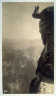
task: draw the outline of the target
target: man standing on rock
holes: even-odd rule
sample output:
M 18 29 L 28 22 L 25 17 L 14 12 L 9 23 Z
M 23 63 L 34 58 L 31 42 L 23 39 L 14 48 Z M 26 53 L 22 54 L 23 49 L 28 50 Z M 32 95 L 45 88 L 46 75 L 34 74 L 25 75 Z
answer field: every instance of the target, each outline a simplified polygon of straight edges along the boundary
M 54 79 L 54 7 L 52 6 L 48 7 L 41 11 L 41 13 L 39 13 L 39 6 L 35 7 L 37 9 L 34 9 L 38 11 L 36 12 L 35 10 L 34 13 L 32 15 L 33 18 L 40 19 L 39 25 L 41 36 L 44 46 L 44 48 L 38 61 L 38 65 L 36 71 L 36 73 L 37 77 L 32 80 L 30 84 L 30 87 L 29 92 L 32 93 L 37 93 L 38 89 L 38 87 L 40 83 L 43 78 L 44 77 L 45 77 L 49 78 Z M 33 82 L 34 80 L 34 84 Z

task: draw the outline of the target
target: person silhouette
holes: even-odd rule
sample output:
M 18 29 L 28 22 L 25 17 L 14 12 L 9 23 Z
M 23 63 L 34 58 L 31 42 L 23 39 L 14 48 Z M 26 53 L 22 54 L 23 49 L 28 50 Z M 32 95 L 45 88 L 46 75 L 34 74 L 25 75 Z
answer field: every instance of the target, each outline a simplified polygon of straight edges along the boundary
M 39 6 L 37 6 L 39 5 L 35 6 L 34 14 L 35 12 L 35 14 L 39 13 Z

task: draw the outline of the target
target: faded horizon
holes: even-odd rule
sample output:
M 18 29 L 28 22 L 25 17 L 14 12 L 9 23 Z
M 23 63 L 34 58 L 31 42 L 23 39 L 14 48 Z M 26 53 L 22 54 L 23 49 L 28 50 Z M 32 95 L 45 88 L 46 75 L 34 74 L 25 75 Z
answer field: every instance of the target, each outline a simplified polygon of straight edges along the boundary
M 42 1 L 42 3 L 40 2 L 29 2 L 31 3 L 27 2 L 28 3 L 24 2 L 3 2 L 2 7 L 2 38 L 5 39 L 37 39 L 41 38 L 41 34 L 39 32 L 39 19 L 34 19 L 32 16 L 32 14 L 34 10 L 34 6 L 39 5 L 40 9 L 38 10 L 41 11 L 45 8 L 49 6 L 53 6 L 55 4 L 52 2 L 45 2 L 44 5 Z

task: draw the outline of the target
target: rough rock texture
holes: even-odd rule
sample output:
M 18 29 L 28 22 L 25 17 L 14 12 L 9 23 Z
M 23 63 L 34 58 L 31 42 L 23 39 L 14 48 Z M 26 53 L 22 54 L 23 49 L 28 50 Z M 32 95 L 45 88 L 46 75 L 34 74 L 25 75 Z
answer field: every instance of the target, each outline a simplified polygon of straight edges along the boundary
M 33 93 L 46 94 L 50 94 L 54 92 L 54 81 L 53 83 L 54 75 L 54 7 L 49 7 L 45 9 L 42 11 L 43 12 L 37 14 L 35 10 L 35 14 L 34 12 L 32 16 L 35 18 L 39 18 L 38 19 L 40 18 L 41 19 L 39 23 L 40 30 L 41 36 L 44 46 L 44 48 L 38 61 L 36 72 L 37 77 L 35 81 L 35 79 L 33 79 L 34 82 L 31 81 L 30 86 L 30 92 Z M 35 9 L 36 11 L 36 6 Z
M 40 94 L 53 94 L 54 92 L 54 81 L 51 79 L 47 78 L 43 78 L 43 80 L 41 82 L 37 93 Z

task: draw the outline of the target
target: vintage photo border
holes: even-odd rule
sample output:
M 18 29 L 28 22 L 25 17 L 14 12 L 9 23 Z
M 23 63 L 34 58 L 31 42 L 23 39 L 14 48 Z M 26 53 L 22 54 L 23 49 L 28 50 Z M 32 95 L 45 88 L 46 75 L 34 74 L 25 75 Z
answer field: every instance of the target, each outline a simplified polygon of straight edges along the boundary
M 56 69 L 56 58 L 55 60 L 56 56 L 56 46 L 55 48 L 56 44 L 56 0 L 0 0 L 0 96 L 4 96 L 2 95 L 7 96 L 26 96 L 24 95 L 29 96 L 27 95 L 32 96 L 30 95 L 36 96 L 34 95 L 39 96 L 37 95 L 43 96 L 41 95 L 46 96 L 44 95 L 49 96 L 56 96 L 56 71 L 55 73 Z M 54 94 L 3 94 L 2 91 L 3 88 L 2 83 L 2 2 L 54 2 Z

